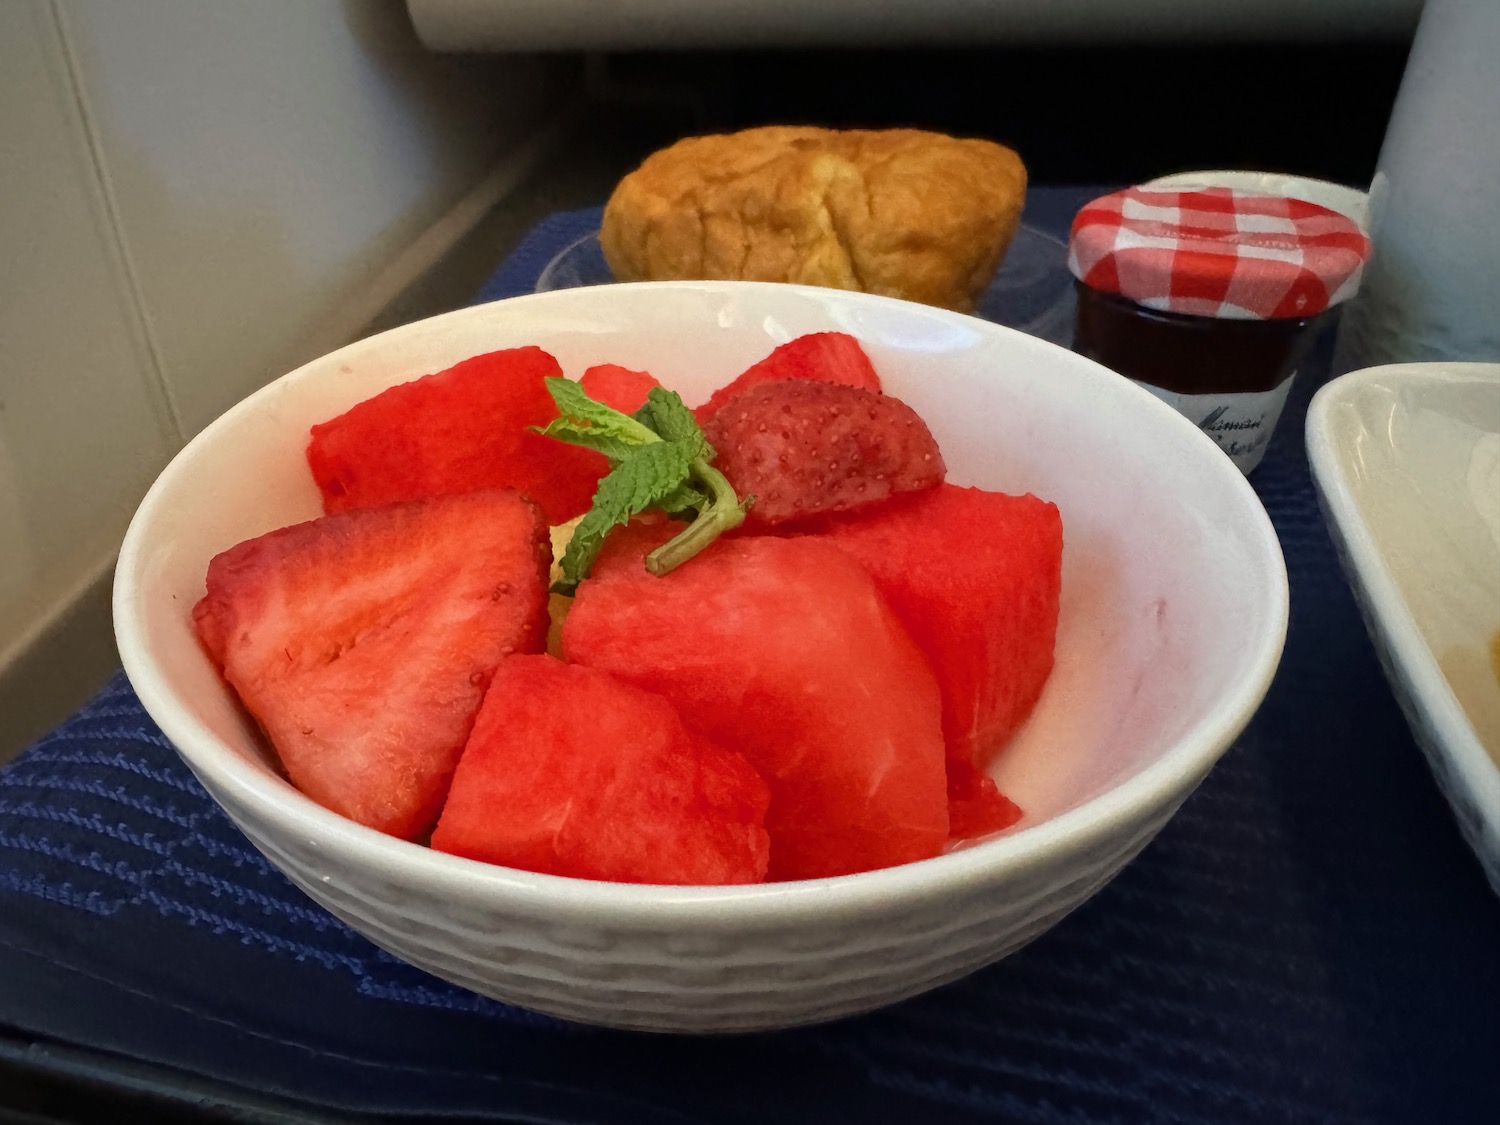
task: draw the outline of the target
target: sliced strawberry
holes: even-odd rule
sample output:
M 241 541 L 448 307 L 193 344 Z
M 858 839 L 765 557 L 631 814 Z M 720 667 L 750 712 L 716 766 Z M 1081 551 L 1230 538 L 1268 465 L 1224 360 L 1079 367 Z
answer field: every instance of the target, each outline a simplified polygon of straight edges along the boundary
M 930 488 L 942 482 L 946 467 L 930 431 L 912 409 L 897 399 L 854 387 L 804 380 L 765 382 L 744 391 L 702 427 L 719 455 L 715 463 L 741 496 L 755 496 L 746 522 L 753 527 L 803 520 L 821 513 L 849 511 L 882 501 L 896 494 Z
M 766 785 L 743 758 L 690 733 L 668 701 L 598 670 L 565 664 L 549 656 L 515 656 L 501 662 L 467 742 L 431 844 L 435 849 L 512 867 L 558 875 L 621 882 L 665 884 L 722 884 L 759 882 L 765 875 L 770 844 L 763 824 L 769 796 Z
M 679 569 L 659 579 L 644 571 L 640 555 L 670 529 L 639 527 L 616 533 L 578 593 L 562 632 L 563 653 L 570 660 L 608 671 L 671 700 L 690 727 L 748 759 L 770 786 L 771 879 L 798 879 L 851 873 L 936 856 L 948 836 L 948 814 L 938 689 L 929 667 L 863 570 L 842 552 L 814 540 L 753 537 L 718 541 Z
M 701 425 L 716 414 L 725 403 L 743 391 L 763 382 L 791 379 L 803 379 L 852 386 L 878 393 L 882 390 L 880 380 L 863 348 L 853 336 L 837 332 L 822 332 L 800 336 L 778 347 L 764 359 L 753 365 L 734 380 L 714 393 L 708 401 L 694 411 Z
M 313 426 L 306 456 L 328 512 L 490 488 L 515 488 L 535 498 L 552 524 L 564 522 L 588 510 L 595 486 L 609 465 L 601 454 L 546 438 L 530 430 L 558 416 L 543 379 L 562 374 L 554 358 L 537 347 L 526 347 L 479 355 L 447 369 L 386 390 L 332 420 Z
M 579 382 L 590 398 L 624 413 L 633 414 L 645 403 L 650 389 L 660 386 L 660 382 L 647 372 L 636 371 L 613 364 L 601 364 L 587 369 Z
M 550 557 L 544 521 L 533 503 L 513 491 L 491 491 L 347 512 L 272 532 L 220 553 L 209 565 L 206 595 L 192 611 L 199 637 L 249 711 L 264 729 L 293 783 L 311 798 L 355 821 L 402 838 L 420 840 L 435 822 L 456 762 L 496 664 L 508 653 L 537 651 L 545 640 L 546 580 Z

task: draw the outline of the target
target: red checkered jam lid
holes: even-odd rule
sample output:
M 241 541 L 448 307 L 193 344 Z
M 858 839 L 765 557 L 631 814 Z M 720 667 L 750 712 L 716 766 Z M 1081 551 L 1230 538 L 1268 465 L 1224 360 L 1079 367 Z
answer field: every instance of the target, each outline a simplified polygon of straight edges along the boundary
M 1185 190 L 1135 187 L 1097 199 L 1080 210 L 1072 225 L 1068 266 L 1076 278 L 1096 290 L 1117 294 L 1151 309 L 1207 317 L 1237 319 L 1304 318 L 1349 298 L 1356 291 L 1371 243 L 1355 222 L 1340 213 L 1309 202 L 1278 195 L 1225 188 Z

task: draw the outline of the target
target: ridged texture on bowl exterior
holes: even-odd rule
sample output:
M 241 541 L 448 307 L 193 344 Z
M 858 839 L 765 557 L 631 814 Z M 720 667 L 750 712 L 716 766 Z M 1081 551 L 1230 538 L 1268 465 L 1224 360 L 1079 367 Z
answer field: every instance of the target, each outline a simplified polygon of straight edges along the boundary
M 701 1033 L 767 1030 L 827 1021 L 882 1007 L 966 975 L 1011 953 L 1038 936 L 1097 891 L 1149 842 L 1200 779 L 1194 779 L 1180 795 L 1079 852 L 1057 849 L 1014 877 L 961 893 L 935 894 L 915 904 L 908 898 L 881 909 L 862 908 L 846 921 L 830 911 L 815 924 L 763 925 L 679 933 L 664 925 L 570 925 L 540 917 L 494 893 L 460 900 L 420 879 L 383 877 L 377 865 L 342 863 L 336 853 L 276 828 L 207 778 L 199 778 L 250 840 L 305 893 L 388 952 L 443 979 L 501 1001 L 580 1022 L 636 1030 Z

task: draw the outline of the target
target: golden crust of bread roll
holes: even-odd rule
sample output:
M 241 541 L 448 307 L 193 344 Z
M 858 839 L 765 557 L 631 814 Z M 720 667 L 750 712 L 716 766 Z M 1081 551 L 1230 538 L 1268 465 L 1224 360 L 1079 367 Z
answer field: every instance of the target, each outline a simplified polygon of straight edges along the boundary
M 777 126 L 685 139 L 654 154 L 618 184 L 605 209 L 600 238 L 606 259 L 618 280 L 733 279 L 799 283 L 871 292 L 968 312 L 993 275 L 1018 227 L 1026 185 L 1026 170 L 1015 152 L 999 144 L 916 130 L 838 131 L 812 127 Z

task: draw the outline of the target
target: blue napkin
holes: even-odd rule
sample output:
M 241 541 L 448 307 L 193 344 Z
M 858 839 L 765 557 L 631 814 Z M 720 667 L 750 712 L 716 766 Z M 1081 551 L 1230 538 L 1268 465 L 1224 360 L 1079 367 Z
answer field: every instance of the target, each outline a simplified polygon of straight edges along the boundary
M 226 1103 L 270 1096 L 313 1110 L 575 1123 L 896 1122 L 1492 1122 L 1500 1115 L 1500 906 L 1461 839 L 1385 684 L 1319 516 L 1301 441 L 1302 420 L 1317 378 L 1301 378 L 1255 484 L 1284 542 L 1293 593 L 1286 655 L 1267 700 L 1247 731 L 1154 843 L 1108 887 L 1024 951 L 957 984 L 872 1015 L 794 1032 L 718 1038 L 661 1037 L 582 1028 L 486 1000 L 397 962 L 312 904 L 254 851 L 209 800 L 144 713 L 123 677 L 0 774 L 0 1045 L 36 1059 L 81 1053 L 105 1083 L 150 1073 L 182 1089 L 211 1090 Z M 482 301 L 529 290 L 547 259 L 598 222 L 596 209 L 554 215 L 535 228 L 478 295 Z M 1035 188 L 1028 219 L 1065 233 L 1067 217 L 1093 192 Z

